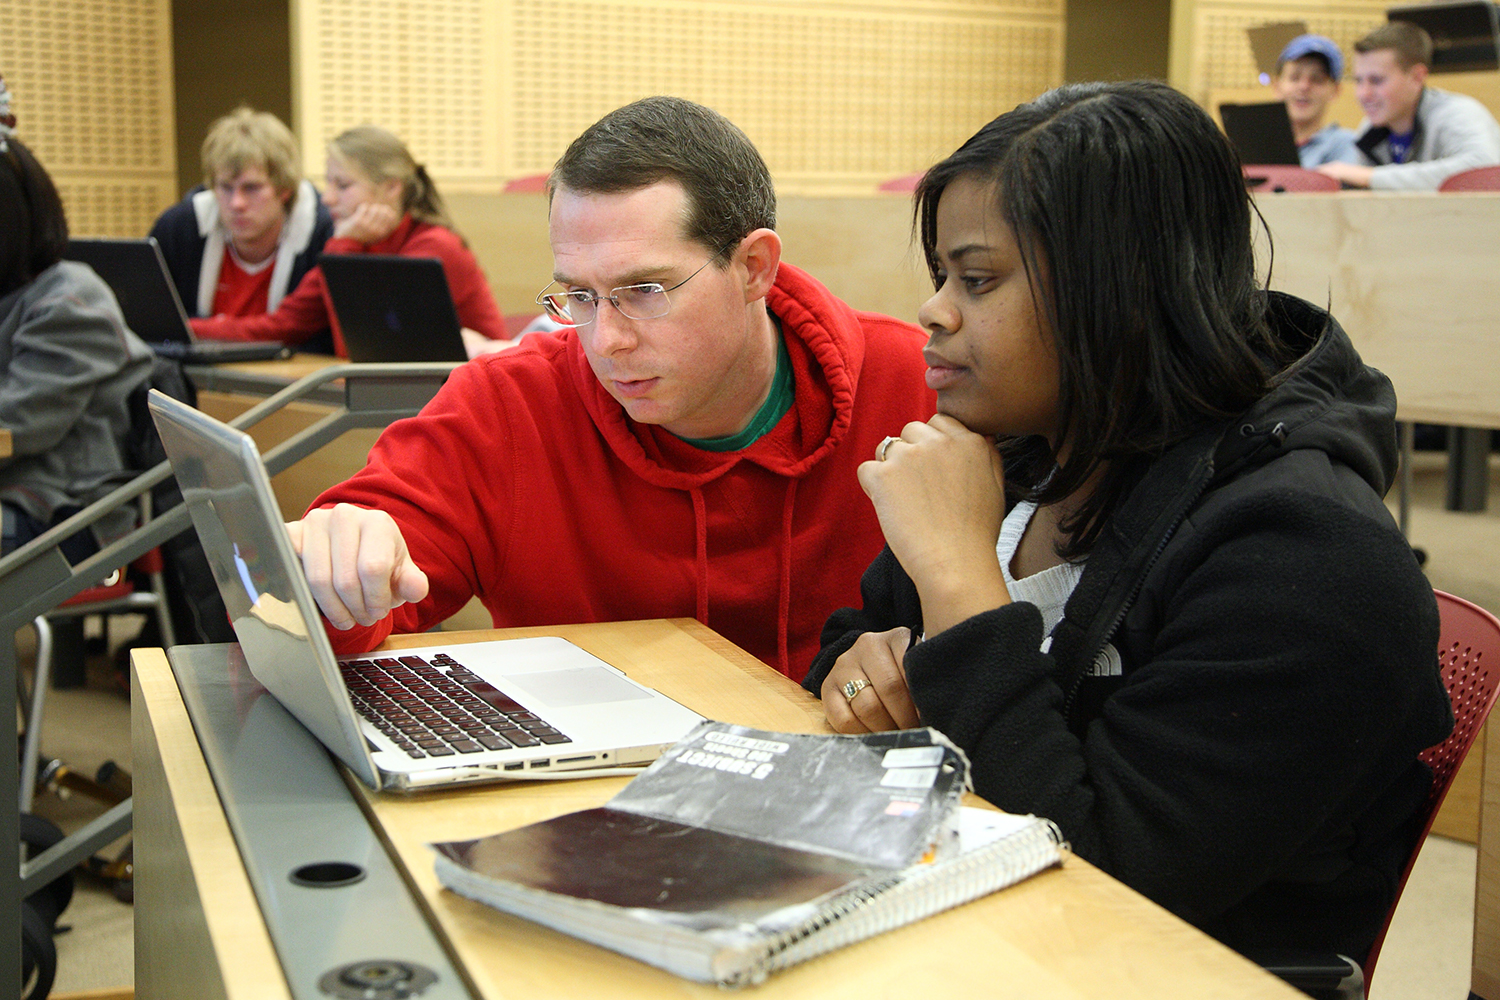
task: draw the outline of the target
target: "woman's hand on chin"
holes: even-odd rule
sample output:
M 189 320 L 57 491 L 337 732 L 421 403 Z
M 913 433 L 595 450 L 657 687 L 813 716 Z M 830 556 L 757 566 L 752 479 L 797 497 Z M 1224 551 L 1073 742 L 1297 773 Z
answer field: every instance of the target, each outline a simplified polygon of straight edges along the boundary
M 859 465 L 859 482 L 874 504 L 887 544 L 919 590 L 928 634 L 933 634 L 972 615 L 1009 602 L 995 550 L 1004 513 L 1004 477 L 1001 459 L 991 440 L 973 432 L 953 417 L 938 413 L 926 423 L 908 423 L 899 438 L 882 445 L 876 459 Z

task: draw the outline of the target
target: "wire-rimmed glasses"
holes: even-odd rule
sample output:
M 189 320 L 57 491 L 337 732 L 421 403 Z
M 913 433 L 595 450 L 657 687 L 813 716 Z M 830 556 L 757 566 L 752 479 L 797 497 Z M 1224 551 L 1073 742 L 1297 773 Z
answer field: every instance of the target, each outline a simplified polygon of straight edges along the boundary
M 601 295 L 589 290 L 540 292 L 535 300 L 553 318 L 576 327 L 586 326 L 595 320 L 599 301 L 607 301 L 626 318 L 637 320 L 648 320 L 662 317 L 670 313 L 671 303 L 667 293 L 680 288 L 722 255 L 722 249 L 684 279 L 671 286 L 664 286 L 658 282 L 645 282 L 612 288 L 608 295 Z

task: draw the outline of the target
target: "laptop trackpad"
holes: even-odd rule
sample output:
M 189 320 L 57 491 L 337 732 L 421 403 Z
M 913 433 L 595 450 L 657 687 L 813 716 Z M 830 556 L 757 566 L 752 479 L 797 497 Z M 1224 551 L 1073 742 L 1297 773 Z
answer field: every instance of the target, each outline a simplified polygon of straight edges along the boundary
M 628 681 L 612 671 L 602 667 L 578 668 L 513 674 L 506 678 L 505 684 L 519 689 L 554 707 L 569 707 L 652 698 L 651 693 Z

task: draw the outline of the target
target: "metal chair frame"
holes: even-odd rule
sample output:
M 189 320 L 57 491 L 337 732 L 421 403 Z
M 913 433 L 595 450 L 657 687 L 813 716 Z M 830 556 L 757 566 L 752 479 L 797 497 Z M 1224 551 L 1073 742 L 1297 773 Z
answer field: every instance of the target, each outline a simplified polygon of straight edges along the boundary
M 105 578 L 115 567 L 127 564 L 188 528 L 191 520 L 183 503 L 164 512 L 75 565 L 70 565 L 57 545 L 125 504 L 134 502 L 172 474 L 170 464 L 163 461 L 0 560 L 0 634 L 10 634 Z M 306 398 L 327 399 L 330 384 L 342 379 L 342 407 L 267 451 L 262 458 L 272 475 L 303 459 L 350 429 L 380 427 L 416 413 L 437 391 L 455 366 L 450 363 L 364 364 L 336 364 L 298 380 L 229 421 L 235 427 L 247 429 L 292 402 Z M 20 901 L 131 829 L 131 801 L 127 799 L 48 850 L 16 867 L 0 864 L 0 982 L 20 983 L 21 955 Z M 19 843 L 19 812 L 8 805 L 19 801 L 19 734 L 13 730 L 11 739 L 0 738 L 0 843 Z M 17 718 L 15 638 L 10 643 L 0 642 L 0 717 Z

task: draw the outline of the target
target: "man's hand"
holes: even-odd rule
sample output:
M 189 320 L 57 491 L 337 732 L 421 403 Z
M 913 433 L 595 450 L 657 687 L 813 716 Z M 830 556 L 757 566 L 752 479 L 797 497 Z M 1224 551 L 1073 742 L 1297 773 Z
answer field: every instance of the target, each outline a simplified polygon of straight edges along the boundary
M 476 331 L 466 327 L 460 330 L 467 356 L 471 359 L 487 354 L 500 352 L 511 349 L 520 345 L 522 337 L 518 337 L 506 339 L 491 339 Z
M 900 627 L 884 632 L 862 634 L 850 649 L 840 656 L 822 685 L 821 696 L 827 720 L 836 731 L 851 734 L 909 728 L 919 725 L 919 717 L 908 690 L 902 664 L 911 637 L 910 628 Z M 859 689 L 852 698 L 845 696 L 845 685 L 852 681 Z
M 294 548 L 299 554 L 313 595 L 326 618 L 335 627 L 344 631 L 356 625 L 369 626 L 385 618 L 394 607 L 424 599 L 430 586 L 426 575 L 411 559 L 396 522 L 384 511 L 364 509 L 345 502 L 332 507 L 309 511 L 301 521 L 286 524 Z
M 1369 188 L 1373 167 L 1337 162 L 1320 165 L 1314 169 L 1318 172 L 1334 178 L 1349 186 L 1361 188 Z
M 356 207 L 348 216 L 336 223 L 333 237 L 353 239 L 368 247 L 380 242 L 392 233 L 400 222 L 401 214 L 392 206 L 377 202 L 365 202 Z

